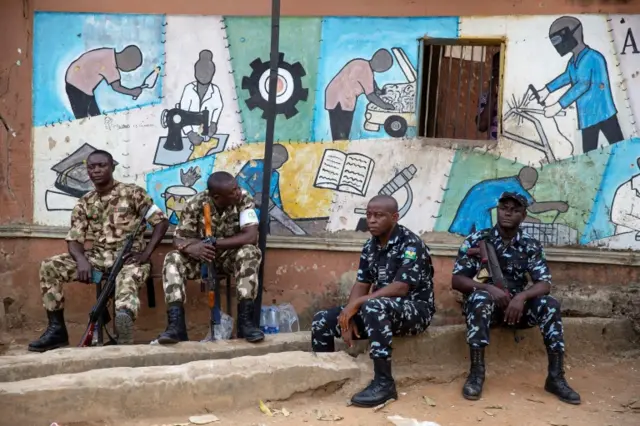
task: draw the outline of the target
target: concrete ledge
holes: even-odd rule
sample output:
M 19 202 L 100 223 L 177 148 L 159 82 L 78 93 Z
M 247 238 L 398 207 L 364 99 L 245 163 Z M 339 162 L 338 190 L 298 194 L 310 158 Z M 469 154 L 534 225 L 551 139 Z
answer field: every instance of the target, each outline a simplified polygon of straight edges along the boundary
M 59 374 L 79 373 L 91 370 L 121 367 L 147 367 L 165 365 L 178 365 L 201 360 L 226 359 L 245 356 L 254 356 L 292 351 L 310 351 L 310 332 L 300 332 L 268 336 L 261 344 L 250 344 L 242 340 L 236 340 L 208 343 L 189 342 L 165 346 L 153 345 L 115 346 L 99 348 L 70 348 L 36 354 L 0 357 L 0 382 L 11 382 Z M 591 358 L 638 349 L 638 336 L 634 331 L 631 321 L 623 319 L 587 318 L 564 318 L 564 328 L 568 356 L 575 358 Z M 408 365 L 416 363 L 437 370 L 456 364 L 464 365 L 467 361 L 468 350 L 465 340 L 465 325 L 431 327 L 425 334 L 415 337 L 394 339 L 394 363 Z M 538 328 L 518 331 L 518 336 L 525 338 L 516 345 L 513 332 L 503 328 L 494 328 L 491 334 L 491 343 L 487 351 L 487 363 L 500 362 L 506 359 L 524 361 L 544 359 L 544 347 Z M 361 341 L 348 350 L 342 341 L 338 339 L 336 348 L 355 356 L 367 353 L 367 341 Z
M 166 365 L 176 365 L 203 360 L 227 359 L 245 356 L 254 356 L 291 351 L 311 351 L 310 336 L 308 332 L 267 335 L 264 341 L 258 344 L 252 344 L 242 340 L 231 340 L 212 343 L 186 342 L 173 345 L 148 345 L 114 346 L 83 348 L 67 348 L 46 352 L 42 354 L 35 354 L 0 357 L 0 382 L 10 382 L 48 376 L 58 374 L 78 373 L 98 369 L 122 367 L 144 367 Z
M 563 321 L 567 355 L 573 358 L 591 358 L 620 353 L 639 348 L 639 337 L 635 332 L 631 321 L 626 319 L 586 318 L 564 318 Z M 432 366 L 436 369 L 454 364 L 466 363 L 468 359 L 468 347 L 465 339 L 466 325 L 433 327 L 418 337 L 394 339 L 393 363 L 410 365 L 415 364 Z M 545 350 L 539 328 L 518 330 L 517 335 L 524 338 L 519 343 L 515 342 L 513 331 L 502 327 L 493 328 L 490 336 L 491 342 L 486 351 L 487 363 L 499 363 L 505 360 L 517 360 L 521 361 L 538 360 L 545 356 Z M 361 341 L 347 352 L 353 355 L 363 354 L 368 350 L 366 342 Z
M 315 354 L 297 351 L 256 357 L 243 357 L 226 360 L 197 361 L 177 366 L 168 366 L 133 368 L 113 368 L 75 374 L 58 375 L 16 382 L 0 384 L 0 399 L 4 407 L 12 407 L 5 413 L 11 416 L 0 417 L 0 425 L 40 425 L 53 423 L 76 422 L 101 420 L 130 419 L 145 416 L 191 415 L 195 413 L 236 408 L 256 404 L 259 399 L 278 400 L 286 399 L 297 393 L 310 391 L 332 384 L 338 384 L 357 377 L 361 373 L 357 363 L 345 353 Z

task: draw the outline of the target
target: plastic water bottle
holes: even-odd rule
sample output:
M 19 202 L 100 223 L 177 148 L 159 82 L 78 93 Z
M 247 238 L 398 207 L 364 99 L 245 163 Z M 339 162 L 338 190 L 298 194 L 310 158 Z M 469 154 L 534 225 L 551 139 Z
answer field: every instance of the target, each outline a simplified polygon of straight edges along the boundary
M 262 306 L 261 309 L 260 329 L 266 334 L 269 334 L 269 330 L 268 323 L 269 322 L 268 315 L 268 309 L 266 306 Z
M 268 334 L 275 334 L 279 333 L 280 324 L 279 313 L 279 309 L 276 304 L 276 300 L 274 299 L 271 306 L 269 307 L 268 312 L 267 327 L 268 325 Z

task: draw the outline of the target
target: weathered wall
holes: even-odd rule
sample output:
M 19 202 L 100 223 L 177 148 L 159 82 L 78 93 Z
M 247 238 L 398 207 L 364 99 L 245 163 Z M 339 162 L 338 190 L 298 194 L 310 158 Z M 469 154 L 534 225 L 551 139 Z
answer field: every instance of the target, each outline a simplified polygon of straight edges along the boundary
M 635 117 L 640 100 L 632 87 L 640 66 L 636 37 L 640 1 L 603 1 L 519 2 L 503 0 L 483 4 L 465 0 L 442 2 L 385 1 L 373 6 L 366 0 L 312 2 L 283 0 L 280 49 L 283 54 L 279 84 L 279 113 L 276 126 L 277 156 L 283 164 L 273 174 L 272 200 L 285 214 L 272 214 L 271 232 L 282 235 L 340 235 L 360 229 L 359 209 L 390 180 L 412 165 L 416 168 L 410 183 L 413 197 L 401 222 L 421 233 L 432 231 L 460 235 L 492 223 L 494 199 L 487 205 L 477 196 L 513 188 L 544 204 L 529 212 L 537 222 L 526 227 L 546 244 L 600 246 L 613 249 L 637 248 L 634 206 L 640 148 Z M 107 149 L 115 155 L 118 179 L 142 185 L 176 222 L 182 199 L 203 189 L 207 173 L 224 169 L 236 175 L 244 188 L 253 193 L 260 190 L 264 129 L 262 110 L 266 96 L 264 71 L 268 69 L 269 23 L 269 1 L 193 2 L 181 4 L 165 1 L 112 2 L 98 5 L 78 1 L 6 0 L 0 18 L 3 37 L 0 60 L 0 222 L 67 226 L 71 205 L 89 187 L 81 166 L 89 148 Z M 415 90 L 410 69 L 418 70 L 417 37 L 504 38 L 506 46 L 503 74 L 502 135 L 492 149 L 465 149 L 415 138 L 415 127 L 409 126 L 403 137 L 391 137 L 385 129 L 368 123 L 367 99 L 359 97 L 347 140 L 334 140 L 325 101 L 327 85 L 350 60 L 369 57 L 378 49 L 407 54 L 408 67 L 395 54 L 391 70 L 375 75 L 378 86 L 402 84 L 407 91 Z M 603 56 L 605 67 L 591 80 L 610 88 L 624 140 L 615 144 L 600 132 L 599 149 L 584 153 L 577 115 L 602 118 L 602 105 L 589 102 L 584 109 L 569 105 L 562 116 L 544 118 L 541 106 L 524 94 L 530 84 L 539 89 L 563 72 L 572 55 L 560 57 L 549 41 L 549 26 L 563 13 L 580 19 L 585 43 Z M 271 250 L 268 257 L 265 301 L 275 294 L 282 300 L 291 300 L 305 316 L 326 298 L 334 300 L 341 276 L 354 268 L 355 254 Z M 2 296 L 8 312 L 23 311 L 28 318 L 38 318 L 37 264 L 41 258 L 65 249 L 59 240 L 0 240 Z M 119 51 L 130 44 L 139 47 L 143 64 L 132 72 L 120 71 L 123 86 L 139 87 L 156 68 L 158 79 L 137 97 L 115 93 L 102 81 L 94 91 L 100 114 L 85 118 L 71 109 L 69 92 L 77 108 L 83 97 L 65 86 L 87 67 L 106 75 L 105 63 L 70 64 L 86 52 L 103 47 Z M 209 110 L 217 110 L 213 138 L 194 147 L 183 132 L 173 141 L 184 145 L 180 151 L 167 150 L 167 112 L 180 103 L 186 110 L 198 58 L 210 55 L 215 66 L 213 83 L 221 95 L 218 101 L 207 100 Z M 557 281 L 606 283 L 606 266 L 553 265 Z M 451 259 L 437 259 L 439 312 L 456 309 L 448 288 Z M 91 291 L 79 287 L 71 292 L 86 295 L 68 310 L 77 321 L 83 321 Z M 155 309 L 141 318 L 141 327 L 158 328 L 164 309 Z M 348 166 L 331 169 L 329 155 L 353 154 Z M 331 189 L 331 177 L 341 175 L 344 184 L 350 174 L 358 180 L 357 189 L 344 185 Z M 625 283 L 638 279 L 634 268 L 616 268 Z M 406 102 L 401 112 L 409 124 L 415 123 L 414 106 Z M 559 99 L 569 86 L 549 96 L 548 106 Z M 516 178 L 523 169 L 533 178 L 525 183 Z M 408 200 L 402 190 L 395 194 L 402 206 Z M 526 113 L 523 108 L 538 109 L 538 113 Z

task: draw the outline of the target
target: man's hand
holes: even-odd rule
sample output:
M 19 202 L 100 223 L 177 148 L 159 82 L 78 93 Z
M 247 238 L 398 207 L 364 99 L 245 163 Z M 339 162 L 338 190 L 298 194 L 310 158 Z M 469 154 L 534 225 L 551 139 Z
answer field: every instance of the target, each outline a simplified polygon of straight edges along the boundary
M 341 329 L 342 333 L 342 337 L 345 343 L 349 348 L 353 347 L 353 342 L 354 338 L 360 338 L 357 328 L 353 319 L 349 321 L 348 329 Z
M 504 310 L 509 304 L 511 300 L 511 296 L 508 293 L 493 285 L 489 285 L 486 290 L 488 291 L 492 297 L 496 306 Z
M 215 246 L 204 242 L 200 242 L 191 245 L 184 249 L 185 252 L 192 257 L 199 260 L 203 262 L 210 262 L 215 260 L 216 251 Z
M 212 123 L 209 125 L 209 129 L 208 136 L 210 137 L 212 137 L 216 134 L 217 130 L 217 123 Z
M 85 258 L 77 262 L 77 275 L 76 277 L 77 281 L 84 283 L 90 283 L 92 276 L 92 268 L 90 263 Z
M 149 255 L 145 253 L 132 252 L 128 252 L 124 257 L 124 264 L 127 265 L 135 264 L 139 265 L 142 264 L 147 263 L 149 259 Z
M 195 146 L 197 146 L 201 144 L 204 140 L 204 138 L 194 131 L 192 131 L 187 134 L 187 137 L 191 143 Z
M 524 308 L 525 298 L 522 294 L 518 294 L 512 298 L 505 312 L 504 317 L 504 321 L 509 325 L 514 325 L 519 323 L 523 313 Z
M 558 103 L 556 103 L 551 105 L 544 108 L 544 116 L 548 118 L 551 118 L 557 115 L 562 109 L 561 105 Z
M 559 203 L 558 211 L 563 213 L 567 211 L 569 207 L 568 203 L 564 202 L 559 202 L 558 205 Z
M 349 328 L 349 324 L 352 318 L 355 316 L 359 309 L 358 305 L 352 302 L 345 306 L 341 312 L 338 319 L 341 330 L 345 331 Z
M 545 101 L 550 93 L 546 88 L 547 87 L 543 87 L 543 88 L 537 91 L 539 97 L 539 101 L 538 101 L 541 106 Z M 530 101 L 537 100 L 534 94 L 532 93 L 529 98 Z

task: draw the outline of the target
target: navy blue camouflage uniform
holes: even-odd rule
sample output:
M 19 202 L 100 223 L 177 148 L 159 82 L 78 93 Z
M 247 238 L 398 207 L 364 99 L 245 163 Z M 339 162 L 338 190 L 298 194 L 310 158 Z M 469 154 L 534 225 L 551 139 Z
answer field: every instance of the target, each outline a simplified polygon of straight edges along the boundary
M 433 285 L 433 268 L 428 247 L 417 235 L 401 225 L 396 225 L 386 246 L 382 248 L 377 237 L 370 238 L 364 246 L 360 259 L 357 281 L 366 284 L 371 284 L 374 292 L 396 281 L 408 284 L 410 288 L 406 297 L 383 297 L 371 299 L 364 303 L 353 319 L 361 339 L 370 339 L 370 358 L 375 359 L 391 359 L 392 347 L 392 336 L 416 335 L 426 330 L 435 312 Z M 342 337 L 338 318 L 344 306 L 340 307 L 320 311 L 315 314 L 312 324 L 312 347 L 315 352 L 334 352 L 334 337 Z
M 498 231 L 497 226 L 470 234 L 461 245 L 453 270 L 453 274 L 474 278 L 481 268 L 479 256 L 468 256 L 468 249 L 479 247 L 479 242 L 484 239 L 495 247 L 504 278 L 512 297 L 524 290 L 527 284 L 526 272 L 534 283 L 544 281 L 551 284 L 551 275 L 541 243 L 522 230 L 518 230 L 517 235 L 508 243 L 504 243 Z M 546 295 L 527 300 L 524 306 L 522 318 L 515 328 L 528 328 L 539 325 L 547 350 L 564 352 L 563 328 L 559 302 L 550 295 Z M 489 344 L 489 330 L 491 325 L 503 323 L 504 311 L 495 307 L 489 291 L 477 290 L 464 296 L 463 312 L 466 317 L 467 329 L 467 342 L 473 348 L 483 348 Z

